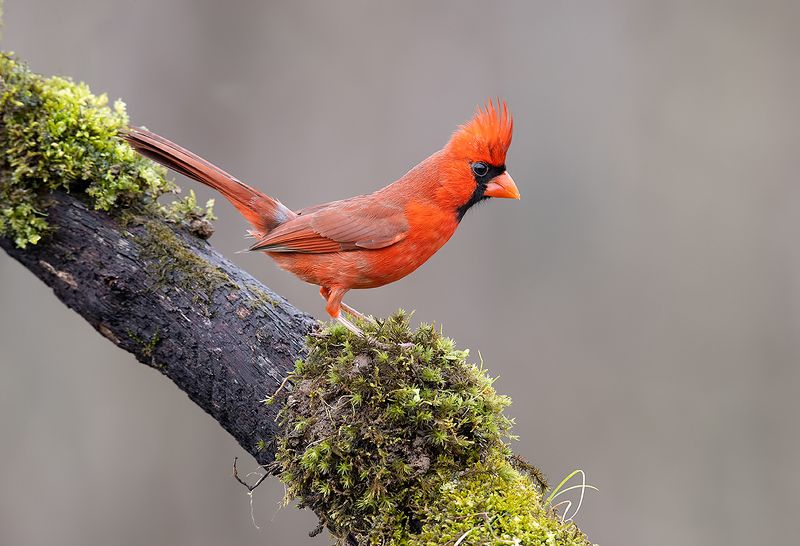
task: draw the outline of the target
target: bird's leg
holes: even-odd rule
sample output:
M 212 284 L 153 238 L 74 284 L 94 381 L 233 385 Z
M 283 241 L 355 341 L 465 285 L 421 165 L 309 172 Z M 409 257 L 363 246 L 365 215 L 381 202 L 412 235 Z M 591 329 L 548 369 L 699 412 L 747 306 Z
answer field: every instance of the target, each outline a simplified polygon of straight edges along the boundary
M 346 313 L 359 319 L 368 321 L 377 326 L 379 326 L 378 322 L 373 316 L 369 315 L 365 315 L 361 313 L 352 307 L 341 301 L 341 307 Z
M 353 313 L 354 310 L 341 302 L 347 289 L 338 287 L 330 288 L 321 286 L 320 293 L 327 301 L 326 310 L 330 316 L 341 323 L 350 331 L 368 340 L 383 349 L 389 349 L 389 346 L 366 334 L 364 332 L 342 315 L 341 310 L 343 309 L 350 314 L 364 318 L 360 313 Z M 413 344 L 404 344 L 399 345 L 403 347 L 413 346 Z M 374 319 L 368 318 L 374 322 Z
M 346 318 L 340 313 L 340 315 L 336 317 L 336 320 L 346 327 L 349 330 L 355 334 L 364 337 L 368 337 L 364 332 Z
M 366 316 L 347 304 L 340 300 L 339 304 L 340 308 L 348 314 L 361 320 L 369 320 L 374 323 L 376 323 L 373 317 Z M 331 289 L 324 286 L 320 288 L 320 295 L 327 301 L 330 299 Z
M 332 289 L 324 286 L 320 288 L 320 294 L 327 300 L 326 310 L 330 316 L 344 325 L 347 329 L 356 334 L 364 337 L 365 335 L 360 329 L 342 315 L 341 310 L 343 306 L 341 301 L 347 290 L 342 288 L 337 287 Z
M 341 301 L 341 307 L 344 311 L 350 315 L 355 317 L 361 320 L 368 320 L 368 317 L 359 312 L 345 303 Z

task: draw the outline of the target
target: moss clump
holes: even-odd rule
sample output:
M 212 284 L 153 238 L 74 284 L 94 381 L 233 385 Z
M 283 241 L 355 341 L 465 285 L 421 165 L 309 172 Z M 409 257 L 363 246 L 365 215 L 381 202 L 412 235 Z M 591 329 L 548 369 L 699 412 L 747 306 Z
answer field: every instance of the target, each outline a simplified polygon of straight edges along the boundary
M 336 537 L 352 536 L 361 544 L 442 544 L 440 536 L 457 534 L 465 525 L 476 526 L 483 521 L 477 512 L 488 513 L 495 533 L 499 525 L 505 532 L 522 536 L 520 526 L 532 525 L 528 537 L 539 529 L 560 530 L 556 544 L 584 544 L 583 539 L 572 542 L 561 540 L 575 530 L 541 507 L 541 493 L 532 479 L 512 468 L 510 451 L 505 442 L 512 422 L 502 414 L 510 399 L 497 394 L 484 370 L 467 362 L 468 352 L 456 350 L 452 341 L 438 334 L 430 324 L 411 332 L 406 315 L 400 312 L 378 325 L 362 321 L 367 337 L 356 336 L 337 324 L 310 338 L 310 352 L 290 376 L 294 387 L 279 415 L 282 433 L 278 443 L 277 462 L 289 499 L 298 498 L 302 506 L 312 507 Z M 461 544 L 494 544 L 465 537 Z M 477 537 L 487 536 L 484 532 L 471 531 Z M 481 508 L 470 512 L 468 505 Z
M 210 199 L 206 202 L 205 207 L 201 207 L 198 203 L 194 191 L 190 190 L 188 195 L 181 199 L 177 199 L 162 209 L 166 218 L 174 223 L 185 225 L 193 234 L 203 239 L 207 239 L 212 235 L 214 230 L 212 222 L 217 219 L 213 212 L 214 199 Z
M 209 222 L 213 218 L 210 203 L 201 209 L 192 194 L 168 207 L 160 206 L 156 200 L 164 194 L 180 190 L 165 178 L 165 170 L 137 153 L 116 135 L 129 124 L 124 103 L 118 100 L 109 106 L 107 95 L 93 95 L 87 85 L 58 77 L 46 78 L 33 73 L 9 54 L 0 52 L 0 147 L 4 152 L 0 164 L 0 236 L 12 236 L 19 247 L 37 243 L 49 228 L 46 220 L 49 192 L 56 190 L 85 193 L 95 209 L 109 211 L 134 207 L 148 210 L 164 219 L 185 225 L 196 235 L 206 238 L 212 233 Z
M 32 73 L 8 54 L 0 53 L 0 146 L 4 151 L 0 184 L 0 200 L 2 207 L 0 218 L 0 234 L 13 236 L 17 245 L 21 247 L 36 243 L 46 230 L 47 192 L 58 189 L 85 191 L 97 209 L 104 210 L 125 206 L 140 200 L 153 200 L 175 187 L 164 178 L 164 170 L 137 154 L 116 136 L 128 123 L 124 103 L 117 101 L 110 107 L 106 95 L 93 95 L 85 84 L 58 77 L 44 78 Z
M 427 509 L 421 533 L 402 535 L 396 543 L 406 546 L 428 546 L 457 543 L 461 539 L 460 545 L 557 545 L 586 546 L 588 542 L 584 534 L 572 522 L 564 523 L 554 512 L 543 507 L 540 490 L 530 478 L 514 469 L 506 459 L 497 458 L 475 466 L 440 487 L 438 497 Z

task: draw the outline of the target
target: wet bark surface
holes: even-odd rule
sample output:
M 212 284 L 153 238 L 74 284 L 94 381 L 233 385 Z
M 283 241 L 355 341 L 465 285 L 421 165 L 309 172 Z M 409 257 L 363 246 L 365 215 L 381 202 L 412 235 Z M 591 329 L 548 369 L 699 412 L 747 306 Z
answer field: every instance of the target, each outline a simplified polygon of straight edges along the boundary
M 136 359 L 166 375 L 198 405 L 211 415 L 262 465 L 274 459 L 275 408 L 261 402 L 274 393 L 305 349 L 304 337 L 315 328 L 315 321 L 247 273 L 226 260 L 207 243 L 184 230 L 156 219 L 133 219 L 125 223 L 102 212 L 94 211 L 77 198 L 57 192 L 48 211 L 48 223 L 57 229 L 38 244 L 19 250 L 11 240 L 0 237 L 0 246 L 51 288 L 56 296 L 114 344 L 135 355 Z

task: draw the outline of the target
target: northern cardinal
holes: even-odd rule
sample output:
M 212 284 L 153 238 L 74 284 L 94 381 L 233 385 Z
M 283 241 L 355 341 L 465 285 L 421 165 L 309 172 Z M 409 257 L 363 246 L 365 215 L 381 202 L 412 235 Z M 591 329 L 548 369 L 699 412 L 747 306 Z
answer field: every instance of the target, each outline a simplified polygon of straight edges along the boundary
M 320 286 L 328 314 L 355 332 L 361 331 L 341 314 L 341 309 L 355 316 L 362 316 L 341 301 L 347 290 L 378 287 L 398 280 L 417 269 L 450 239 L 466 212 L 475 204 L 490 197 L 520 199 L 519 192 L 505 165 L 506 153 L 512 139 L 513 121 L 505 102 L 490 102 L 478 108 L 471 120 L 457 129 L 444 147 L 417 165 L 396 181 L 373 193 L 292 211 L 276 199 L 247 185 L 196 155 L 145 129 L 131 127 L 121 135 L 139 153 L 169 168 L 215 189 L 228 199 L 254 228 L 250 233 L 257 240 L 248 250 L 266 252 L 281 267 L 309 283 Z

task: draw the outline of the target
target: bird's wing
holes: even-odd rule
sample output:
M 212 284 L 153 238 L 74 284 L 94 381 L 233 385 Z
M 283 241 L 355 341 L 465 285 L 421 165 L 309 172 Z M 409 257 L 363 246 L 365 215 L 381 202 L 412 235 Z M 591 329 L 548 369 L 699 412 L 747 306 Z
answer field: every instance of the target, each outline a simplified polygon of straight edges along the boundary
M 299 211 L 299 216 L 279 226 L 257 241 L 250 249 L 255 251 L 316 253 L 326 253 L 348 251 L 360 249 L 377 249 L 387 247 L 405 238 L 409 228 L 402 207 L 396 204 L 379 202 L 375 200 L 361 197 L 306 209 Z

